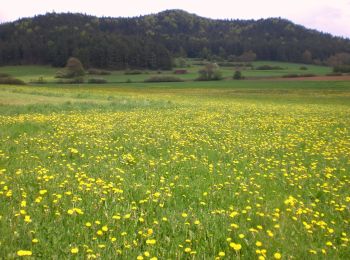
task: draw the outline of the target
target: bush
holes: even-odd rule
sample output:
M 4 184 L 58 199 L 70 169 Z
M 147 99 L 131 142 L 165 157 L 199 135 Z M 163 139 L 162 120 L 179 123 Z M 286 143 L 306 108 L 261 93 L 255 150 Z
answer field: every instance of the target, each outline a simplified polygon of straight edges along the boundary
M 77 77 L 75 78 L 60 80 L 56 83 L 65 84 L 77 84 L 84 83 L 84 78 L 82 77 Z
M 335 72 L 333 73 L 326 74 L 326 76 L 342 76 L 343 74 L 342 73 L 338 73 L 337 71 L 337 73 Z
M 310 73 L 306 73 L 308 74 L 300 74 L 299 77 L 314 77 L 317 75 Z
M 47 83 L 46 79 L 45 81 L 43 77 L 39 77 L 39 78 L 35 80 L 31 80 L 31 83 L 38 84 L 43 84 Z
M 242 63 L 226 62 L 221 62 L 217 64 L 222 67 L 252 67 L 254 66 L 250 63 Z
M 282 76 L 284 78 L 296 78 L 300 76 L 297 74 L 287 74 Z
M 309 69 L 305 66 L 302 66 L 298 69 L 301 70 L 307 70 Z
M 337 65 L 339 66 L 335 66 L 333 69 L 333 72 L 338 73 L 350 73 L 350 65 Z
M 154 76 L 149 78 L 143 81 L 146 82 L 156 82 L 154 83 L 159 82 L 183 82 L 184 80 L 180 78 L 172 76 Z
M 136 75 L 143 74 L 143 72 L 139 70 L 126 70 L 124 74 L 127 75 Z
M 79 59 L 72 57 L 68 59 L 66 67 L 62 70 L 57 72 L 55 77 L 58 78 L 77 78 L 81 77 L 85 75 L 85 72 L 83 67 L 82 64 Z
M 240 80 L 244 78 L 242 75 L 241 71 L 237 71 L 239 70 L 235 71 L 234 76 L 233 74 L 233 79 L 238 80 Z
M 101 84 L 107 83 L 107 80 L 106 79 L 98 78 L 90 78 L 89 80 L 88 78 L 88 83 Z
M 6 73 L 0 73 L 0 78 L 8 78 L 12 76 Z
M 18 85 L 25 85 L 25 82 L 19 79 L 14 78 L 10 77 L 0 77 L 0 84 Z
M 255 70 L 284 70 L 284 68 L 279 66 L 263 65 L 256 67 Z
M 219 71 L 219 66 L 215 63 L 207 63 L 204 67 L 204 68 L 198 71 L 199 75 L 200 76 L 196 79 L 199 81 L 206 81 L 217 80 L 221 80 L 222 78 L 222 74 L 220 70 Z
M 88 74 L 93 75 L 109 75 L 112 73 L 109 71 L 105 70 L 93 69 L 89 69 L 88 72 Z

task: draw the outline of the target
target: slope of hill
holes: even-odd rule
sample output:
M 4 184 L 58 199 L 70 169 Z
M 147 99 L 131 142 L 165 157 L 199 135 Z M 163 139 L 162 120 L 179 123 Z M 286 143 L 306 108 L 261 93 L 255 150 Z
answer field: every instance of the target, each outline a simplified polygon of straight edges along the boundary
M 105 17 L 101 18 L 80 14 L 65 13 L 63 14 L 51 13 L 0 25 L 0 64 L 51 64 L 55 66 L 63 66 L 69 56 L 75 56 L 82 60 L 84 66 L 120 68 L 137 68 L 166 69 L 172 67 L 172 57 L 176 56 L 229 58 L 234 59 L 251 50 L 255 53 L 257 58 L 261 60 L 268 60 L 302 62 L 321 62 L 337 52 L 350 52 L 350 40 L 337 37 L 311 30 L 283 19 L 277 18 L 254 20 L 216 20 L 204 18 L 181 10 L 168 10 L 161 13 L 131 18 L 113 18 Z

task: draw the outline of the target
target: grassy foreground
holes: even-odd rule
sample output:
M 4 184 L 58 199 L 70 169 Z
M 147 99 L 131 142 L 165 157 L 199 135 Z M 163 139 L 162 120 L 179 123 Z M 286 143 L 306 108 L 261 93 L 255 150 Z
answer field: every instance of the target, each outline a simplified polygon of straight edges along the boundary
M 181 84 L 111 86 L 99 87 L 30 87 L 0 86 L 0 193 L 0 258 L 9 259 L 20 257 L 51 259 L 77 258 L 126 259 L 314 259 L 349 259 L 350 219 L 350 166 L 349 162 L 350 146 L 350 82 L 251 82 L 193 83 L 185 87 Z

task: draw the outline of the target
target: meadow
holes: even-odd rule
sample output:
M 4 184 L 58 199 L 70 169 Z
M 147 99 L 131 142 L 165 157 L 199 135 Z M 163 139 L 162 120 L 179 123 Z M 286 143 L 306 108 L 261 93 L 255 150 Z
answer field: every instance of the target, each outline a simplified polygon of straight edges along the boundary
M 248 63 L 239 63 L 235 62 L 231 63 L 227 62 L 231 66 L 220 66 L 223 78 L 231 80 L 235 70 L 241 70 L 244 77 L 251 78 L 278 78 L 286 75 L 295 74 L 303 75 L 304 74 L 311 74 L 316 76 L 320 76 L 329 74 L 332 72 L 332 68 L 324 66 L 298 64 L 282 62 L 266 61 L 256 61 L 251 63 L 252 67 L 242 67 L 232 66 L 235 64 L 240 65 Z M 188 73 L 181 75 L 175 75 L 173 71 L 163 71 L 137 70 L 139 74 L 129 75 L 124 72 L 126 71 L 110 71 L 111 75 L 88 75 L 84 78 L 87 80 L 93 78 L 103 78 L 109 83 L 139 83 L 153 76 L 170 76 L 179 78 L 185 81 L 194 81 L 198 76 L 198 70 L 202 69 L 203 65 L 200 65 L 204 62 L 200 60 L 199 61 L 188 59 L 186 61 L 187 67 L 179 68 L 177 69 L 185 69 Z M 48 66 L 42 66 L 29 65 L 25 66 L 20 66 L 20 70 L 17 66 L 9 66 L 1 67 L 1 72 L 9 74 L 28 83 L 32 83 L 41 80 L 48 84 L 55 84 L 58 80 L 55 75 L 59 69 Z M 257 69 L 258 67 L 268 65 L 274 67 L 278 67 L 281 69 L 261 70 Z M 300 70 L 302 66 L 306 70 Z
M 20 86 L 0 85 L 0 258 L 11 259 L 21 257 L 51 259 L 116 259 L 251 259 L 349 259 L 350 222 L 350 161 L 350 81 L 314 81 L 310 82 L 258 81 L 234 81 L 148 84 L 142 83 L 91 85 L 67 85 L 51 84 Z M 29 80 L 44 73 L 22 74 L 13 68 L 16 76 Z

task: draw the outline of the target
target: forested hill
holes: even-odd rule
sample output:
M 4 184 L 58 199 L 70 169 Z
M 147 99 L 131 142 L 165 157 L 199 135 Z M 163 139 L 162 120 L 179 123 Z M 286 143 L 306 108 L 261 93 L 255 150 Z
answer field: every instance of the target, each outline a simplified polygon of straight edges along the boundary
M 217 59 L 221 58 L 234 60 L 254 58 L 254 52 L 258 60 L 270 60 L 315 63 L 321 63 L 334 53 L 350 52 L 350 40 L 332 36 L 294 24 L 290 21 L 278 18 L 256 20 L 215 20 L 204 18 L 179 10 L 169 10 L 161 13 L 131 18 L 101 18 L 80 14 L 67 13 L 63 14 L 51 13 L 0 25 L 0 64 L 51 64 L 55 66 L 63 66 L 69 56 L 78 57 L 86 67 L 137 68 L 165 69 L 171 67 L 173 57 L 177 56 L 198 57 Z

